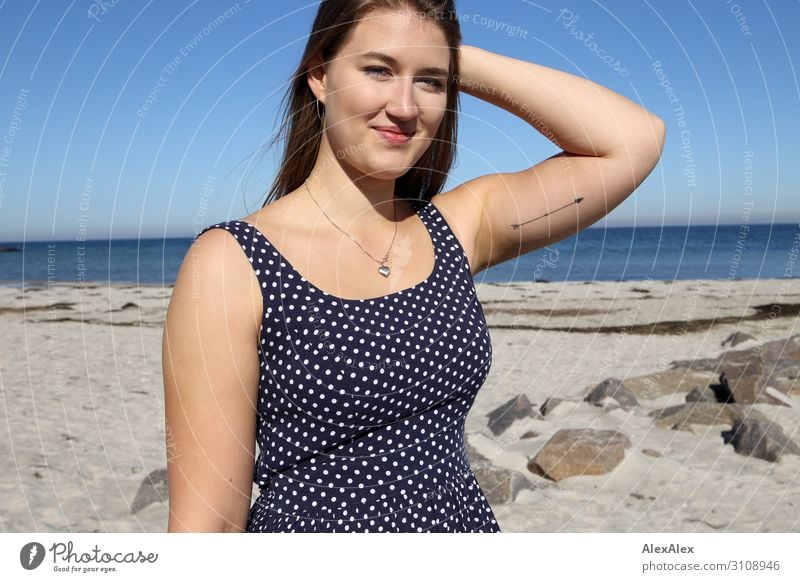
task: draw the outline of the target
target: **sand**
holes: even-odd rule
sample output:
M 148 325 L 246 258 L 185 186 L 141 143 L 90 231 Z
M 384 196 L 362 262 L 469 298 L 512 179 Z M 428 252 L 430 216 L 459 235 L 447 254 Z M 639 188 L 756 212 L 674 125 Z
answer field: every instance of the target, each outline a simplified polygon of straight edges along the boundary
M 645 401 L 634 411 L 608 410 L 579 401 L 598 383 L 611 377 L 623 380 L 668 369 L 672 361 L 716 357 L 730 348 L 721 344 L 733 332 L 745 332 L 754 338 L 731 349 L 742 349 L 800 333 L 796 307 L 800 302 L 800 279 L 722 280 L 477 284 L 492 339 L 494 363 L 466 421 L 467 442 L 495 466 L 523 473 L 530 484 L 510 502 L 492 505 L 504 532 L 739 532 L 800 531 L 800 456 L 785 454 L 777 463 L 738 454 L 720 436 L 723 426 L 694 427 L 689 431 L 656 427 L 648 411 L 683 402 L 685 394 L 676 393 Z M 0 426 L 0 452 L 6 469 L 0 473 L 0 532 L 166 532 L 167 507 L 164 487 L 139 490 L 148 473 L 165 468 L 161 347 L 163 322 L 172 287 L 166 286 L 88 284 L 82 286 L 59 283 L 28 288 L 0 287 L 0 382 L 3 416 Z M 571 477 L 557 482 L 532 474 L 525 466 L 559 428 L 587 428 L 620 430 L 632 441 L 622 461 L 608 474 Z M 488 428 L 486 414 L 522 393 L 538 408 L 550 396 L 576 401 L 563 404 L 545 418 L 523 418 L 497 437 Z M 789 394 L 790 406 L 752 405 L 782 426 L 788 437 L 800 442 L 800 393 Z M 529 430 L 539 436 L 520 439 Z

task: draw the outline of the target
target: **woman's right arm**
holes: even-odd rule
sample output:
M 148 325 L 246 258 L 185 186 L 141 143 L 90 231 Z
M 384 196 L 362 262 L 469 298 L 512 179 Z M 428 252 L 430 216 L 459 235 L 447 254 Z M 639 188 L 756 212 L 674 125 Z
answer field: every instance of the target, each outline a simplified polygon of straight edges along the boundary
M 162 356 L 165 403 L 169 504 L 168 532 L 245 532 L 250 505 L 254 462 L 259 371 L 258 334 L 263 313 L 263 302 L 259 284 L 248 258 L 231 234 L 220 229 L 210 229 L 194 241 L 178 273 L 167 313 L 163 335 Z

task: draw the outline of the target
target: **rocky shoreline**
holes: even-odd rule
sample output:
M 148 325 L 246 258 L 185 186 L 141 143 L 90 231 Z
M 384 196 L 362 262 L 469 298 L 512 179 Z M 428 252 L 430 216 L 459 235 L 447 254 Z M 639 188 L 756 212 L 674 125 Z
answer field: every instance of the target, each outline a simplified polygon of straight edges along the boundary
M 728 351 L 716 358 L 671 362 L 669 370 L 626 379 L 607 378 L 592 388 L 582 400 L 567 400 L 550 396 L 537 408 L 523 393 L 487 414 L 487 425 L 494 437 L 501 437 L 513 423 L 527 419 L 550 420 L 555 410 L 566 403 L 574 407 L 590 405 L 608 411 L 620 409 L 627 413 L 652 416 L 654 426 L 663 429 L 706 432 L 709 427 L 720 427 L 719 438 L 736 453 L 775 463 L 785 454 L 800 455 L 800 446 L 794 437 L 800 430 L 798 426 L 788 427 L 791 438 L 778 423 L 751 405 L 758 404 L 793 407 L 792 397 L 800 396 L 800 334 L 744 349 Z M 586 428 L 579 429 L 559 429 L 529 461 L 526 467 L 529 472 L 556 482 L 572 477 L 610 473 L 624 459 L 626 450 L 632 447 L 631 438 L 623 431 Z M 528 474 L 492 467 L 490 460 L 468 446 L 468 455 L 480 484 L 493 504 L 511 503 L 522 488 L 535 488 L 527 479 Z M 651 403 L 656 397 L 683 395 L 685 403 L 663 408 L 653 407 Z M 722 344 L 731 346 L 755 339 L 746 334 L 734 331 Z M 539 437 L 538 433 L 528 430 L 520 439 Z M 643 453 L 655 457 L 662 456 L 656 451 L 644 449 Z

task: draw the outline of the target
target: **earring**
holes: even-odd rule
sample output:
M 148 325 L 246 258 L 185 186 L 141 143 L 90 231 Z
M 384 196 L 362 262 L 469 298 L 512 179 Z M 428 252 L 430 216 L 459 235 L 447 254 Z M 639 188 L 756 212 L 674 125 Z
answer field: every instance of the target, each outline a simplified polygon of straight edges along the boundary
M 316 98 L 315 103 L 317 115 L 321 122 L 323 119 L 322 115 L 320 112 L 320 106 L 319 108 L 320 102 L 318 98 L 317 100 Z

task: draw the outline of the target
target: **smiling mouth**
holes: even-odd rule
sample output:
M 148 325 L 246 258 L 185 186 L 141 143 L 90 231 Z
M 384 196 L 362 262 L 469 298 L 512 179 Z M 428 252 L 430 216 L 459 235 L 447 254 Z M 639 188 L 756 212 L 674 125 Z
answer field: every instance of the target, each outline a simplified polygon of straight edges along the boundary
M 398 145 L 406 144 L 410 142 L 414 134 L 410 133 L 402 133 L 384 129 L 374 128 L 383 138 L 386 141 L 391 144 Z

